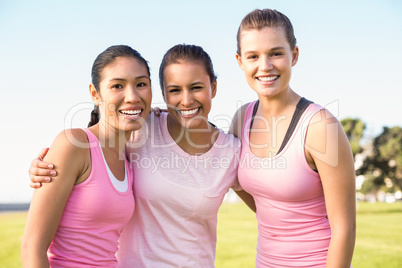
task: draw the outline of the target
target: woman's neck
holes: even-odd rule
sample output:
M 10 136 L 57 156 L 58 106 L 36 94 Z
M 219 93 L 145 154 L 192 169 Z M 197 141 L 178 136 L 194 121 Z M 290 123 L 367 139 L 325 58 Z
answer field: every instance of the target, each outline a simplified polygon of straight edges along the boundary
M 102 148 L 105 148 L 114 151 L 119 154 L 124 150 L 125 146 L 129 139 L 131 135 L 131 131 L 126 131 L 120 130 L 110 127 L 109 127 L 105 124 L 101 122 L 98 123 L 90 128 L 97 137 Z
M 167 126 L 169 134 L 179 147 L 191 155 L 202 154 L 208 151 L 212 147 L 216 140 L 218 136 L 219 131 L 210 124 L 206 122 L 205 127 L 195 128 L 185 128 L 168 114 L 167 117 Z
M 301 97 L 299 95 L 289 88 L 288 90 L 281 93 L 273 97 L 258 96 L 260 104 L 259 109 L 262 115 L 267 118 L 277 117 L 282 115 L 286 113 L 291 105 L 291 107 L 295 106 Z

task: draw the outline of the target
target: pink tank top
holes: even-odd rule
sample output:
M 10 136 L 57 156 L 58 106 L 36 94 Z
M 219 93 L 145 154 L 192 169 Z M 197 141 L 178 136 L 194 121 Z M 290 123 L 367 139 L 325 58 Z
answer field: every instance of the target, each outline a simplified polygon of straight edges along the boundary
M 245 115 L 242 133 L 242 149 L 238 172 L 239 181 L 243 189 L 251 194 L 256 202 L 258 226 L 259 233 L 258 237 L 256 267 L 325 267 L 326 259 L 331 233 L 325 205 L 323 190 L 319 175 L 308 166 L 304 153 L 305 139 L 308 125 L 313 115 L 323 108 L 315 104 L 310 104 L 302 115 L 293 133 L 283 149 L 275 156 L 271 158 L 261 158 L 253 154 L 250 149 L 249 130 L 253 109 L 255 101 L 248 106 Z
M 126 159 L 125 171 L 128 182 L 128 189 L 124 192 L 117 191 L 109 178 L 105 162 L 96 136 L 89 129 L 84 129 L 87 135 L 90 146 L 92 169 L 88 178 L 83 182 L 74 186 L 66 205 L 57 231 L 51 244 L 48 251 L 49 262 L 51 267 L 117 267 L 117 261 L 115 254 L 118 249 L 118 240 L 123 227 L 128 222 L 132 215 L 134 210 L 133 185 L 133 174 L 132 167 Z

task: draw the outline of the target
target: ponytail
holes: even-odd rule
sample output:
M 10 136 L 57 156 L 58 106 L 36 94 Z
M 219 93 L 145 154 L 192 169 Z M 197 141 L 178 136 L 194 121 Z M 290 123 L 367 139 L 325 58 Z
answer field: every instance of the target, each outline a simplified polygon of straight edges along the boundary
M 90 122 L 88 123 L 88 127 L 90 127 L 98 123 L 100 118 L 99 107 L 100 106 L 95 105 L 93 111 L 92 110 L 91 115 Z

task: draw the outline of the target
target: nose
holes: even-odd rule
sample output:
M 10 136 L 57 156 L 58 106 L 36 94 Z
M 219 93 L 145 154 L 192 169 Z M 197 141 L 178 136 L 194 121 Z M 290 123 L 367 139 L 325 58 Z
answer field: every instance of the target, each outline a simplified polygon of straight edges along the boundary
M 191 106 L 193 102 L 194 101 L 192 92 L 189 90 L 183 90 L 182 96 L 181 103 L 183 106 Z
M 260 59 L 260 70 L 265 71 L 267 71 L 273 69 L 273 66 L 271 60 L 269 56 L 262 56 Z
M 127 87 L 125 91 L 125 102 L 130 103 L 136 103 L 140 101 L 140 97 L 135 87 Z

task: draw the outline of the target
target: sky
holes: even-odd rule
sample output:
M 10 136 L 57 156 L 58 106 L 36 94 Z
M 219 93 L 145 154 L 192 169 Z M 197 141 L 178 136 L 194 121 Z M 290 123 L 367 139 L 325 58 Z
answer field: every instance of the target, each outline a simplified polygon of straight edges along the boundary
M 243 17 L 256 8 L 273 8 L 287 15 L 293 24 L 300 53 L 299 60 L 293 70 L 290 86 L 298 94 L 326 107 L 340 120 L 347 117 L 358 118 L 367 124 L 365 136 L 370 139 L 381 133 L 383 127 L 402 126 L 402 83 L 402 2 L 398 0 L 349 0 L 327 1 L 292 0 L 272 1 L 211 0 L 193 1 L 160 0 L 138 1 L 112 1 L 94 0 L 88 1 L 0 0 L 0 108 L 1 120 L 0 143 L 1 152 L 0 157 L 0 203 L 30 202 L 33 190 L 29 186 L 28 170 L 31 162 L 43 147 L 49 147 L 58 133 L 64 129 L 86 127 L 93 105 L 87 88 L 91 81 L 90 73 L 92 64 L 97 55 L 111 45 L 126 44 L 138 50 L 150 63 L 153 92 L 153 107 L 164 107 L 158 82 L 158 69 L 163 55 L 172 46 L 182 43 L 201 45 L 212 58 L 218 78 L 218 92 L 209 117 L 210 121 L 227 131 L 232 116 L 240 106 L 258 98 L 247 84 L 243 73 L 238 66 L 235 57 L 237 29 Z

